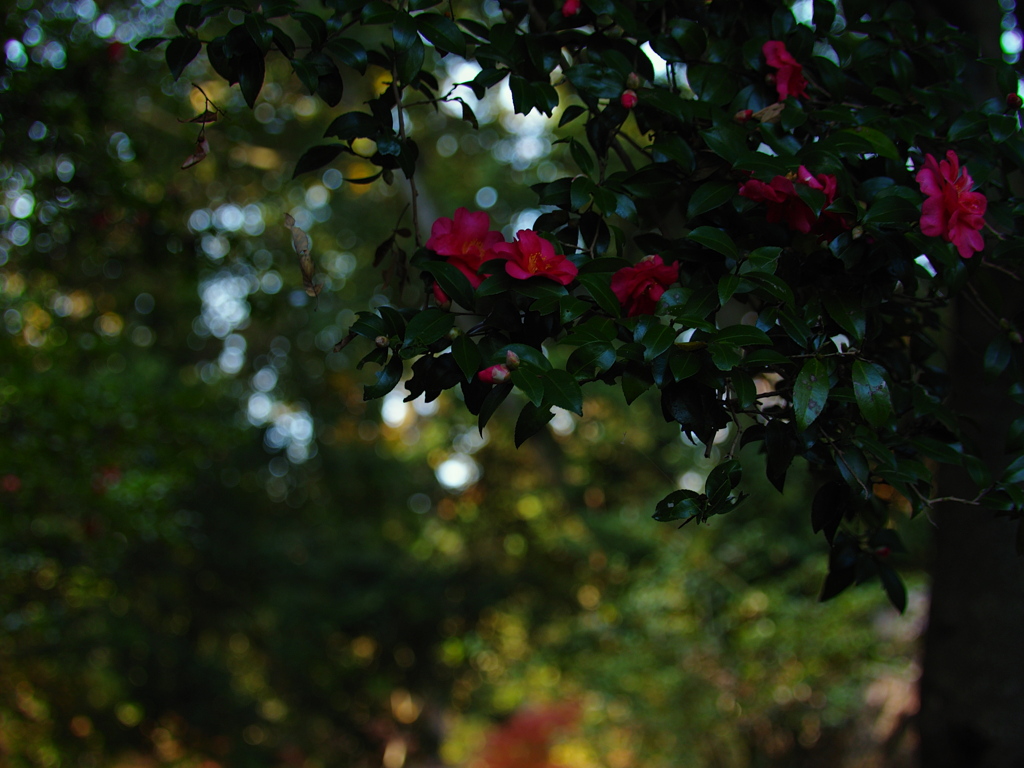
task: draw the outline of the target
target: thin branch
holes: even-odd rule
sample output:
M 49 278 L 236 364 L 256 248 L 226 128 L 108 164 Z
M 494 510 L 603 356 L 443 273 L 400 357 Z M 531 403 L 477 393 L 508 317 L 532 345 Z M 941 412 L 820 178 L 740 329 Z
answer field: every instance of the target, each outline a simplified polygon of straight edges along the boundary
M 412 227 L 415 245 L 418 249 L 421 245 L 419 227 L 418 204 L 418 191 L 415 180 L 415 172 L 408 176 L 410 188 L 412 215 Z M 401 101 L 401 94 L 397 82 L 397 77 L 392 77 L 391 86 L 397 111 L 399 131 L 399 136 L 404 150 L 406 138 L 406 133 L 404 119 L 404 108 Z

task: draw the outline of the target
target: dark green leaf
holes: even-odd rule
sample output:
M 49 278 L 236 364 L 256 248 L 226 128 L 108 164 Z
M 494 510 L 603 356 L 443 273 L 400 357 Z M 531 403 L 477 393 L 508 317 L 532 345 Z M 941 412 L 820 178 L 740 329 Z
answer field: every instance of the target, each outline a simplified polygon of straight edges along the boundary
M 244 25 L 253 41 L 264 55 L 270 50 L 274 35 L 274 29 L 261 14 L 245 14 Z
M 729 371 L 740 365 L 743 358 L 743 354 L 741 349 L 733 344 L 713 342 L 708 345 L 708 351 L 715 366 L 720 370 L 725 371 Z
M 959 141 L 964 139 L 979 138 L 988 132 L 988 121 L 986 116 L 978 112 L 971 111 L 962 115 L 951 125 L 947 135 L 947 141 Z
M 397 54 L 397 69 L 396 74 L 402 83 L 412 83 L 420 73 L 425 60 L 426 48 L 418 34 L 409 49 Z
M 496 410 L 507 397 L 513 388 L 513 384 L 508 381 L 494 386 L 484 399 L 481 405 L 478 417 L 478 428 L 481 433 L 489 420 Z
M 831 544 L 844 517 L 851 506 L 850 490 L 847 484 L 837 480 L 833 480 L 823 484 L 816 493 L 812 503 L 811 521 L 814 533 L 824 532 L 826 540 Z
M 404 341 L 402 346 L 403 350 L 413 350 L 425 347 L 445 336 L 454 327 L 455 315 L 438 308 L 432 307 L 421 311 L 411 318 L 408 322 Z
M 838 595 L 855 582 L 856 576 L 856 569 L 852 566 L 836 569 L 830 568 L 825 580 L 819 600 L 824 602 Z
M 578 379 L 588 379 L 611 368 L 616 360 L 616 352 L 610 343 L 596 341 L 581 345 L 571 353 L 566 363 L 566 370 Z
M 866 331 L 866 313 L 862 301 L 847 294 L 827 294 L 822 297 L 824 305 L 830 316 L 848 333 L 858 342 L 863 341 Z
M 515 426 L 514 439 L 517 448 L 521 446 L 525 441 L 538 432 L 553 418 L 553 413 L 548 406 L 540 407 L 531 402 L 527 402 L 520 413 Z
M 332 38 L 327 44 L 327 49 L 336 56 L 344 64 L 356 70 L 361 73 L 365 73 L 368 62 L 368 57 L 365 48 L 359 41 L 348 38 Z
M 301 156 L 296 165 L 292 179 L 301 174 L 318 169 L 332 162 L 340 153 L 345 148 L 341 145 L 333 144 L 331 145 L 320 145 L 311 147 Z
M 742 479 L 742 467 L 739 461 L 735 459 L 729 459 L 716 466 L 709 474 L 705 484 L 705 492 L 711 504 L 715 504 L 720 499 L 728 496 L 733 489 L 737 487 Z
M 876 154 L 901 163 L 901 158 L 898 150 L 893 142 L 888 136 L 877 129 L 865 126 L 858 126 L 858 127 L 846 130 L 842 133 L 850 133 L 859 137 L 867 141 Z
M 305 12 L 293 12 L 289 15 L 298 22 L 309 39 L 312 50 L 318 51 L 322 48 L 328 37 L 328 30 L 325 22 L 323 18 L 316 14 Z
M 1012 356 L 1012 349 L 1006 334 L 1000 333 L 992 339 L 985 352 L 984 357 L 984 371 L 991 376 L 997 376 L 1003 372 L 1009 364 Z
M 662 354 L 670 348 L 678 332 L 660 322 L 658 318 L 651 316 L 646 315 L 636 318 L 633 336 L 633 341 L 643 344 L 645 361 L 649 362 Z
M 198 39 L 188 37 L 178 37 L 171 39 L 165 53 L 166 63 L 175 81 L 180 77 L 185 68 L 199 53 L 202 46 Z
M 702 226 L 691 231 L 687 237 L 692 240 L 725 256 L 734 260 L 739 258 L 739 251 L 732 239 L 724 230 L 708 226 Z
M 917 221 L 920 217 L 920 209 L 912 202 L 899 195 L 889 195 L 884 197 L 878 197 L 865 214 L 863 221 L 866 226 L 880 227 L 894 225 L 903 225 Z
M 581 273 L 576 277 L 580 283 L 596 301 L 600 308 L 612 316 L 621 317 L 621 305 L 610 287 L 610 275 L 595 273 Z
M 545 391 L 542 377 L 533 371 L 520 368 L 511 372 L 511 377 L 512 383 L 521 390 L 526 397 L 536 406 L 540 406 L 543 400 Z
M 432 275 L 443 292 L 458 304 L 467 309 L 472 309 L 475 305 L 473 288 L 468 279 L 463 272 L 452 264 L 445 261 L 430 260 L 419 263 L 420 267 Z
M 690 199 L 687 211 L 688 218 L 692 218 L 718 207 L 729 201 L 737 192 L 737 185 L 733 182 L 708 182 L 698 187 Z
M 406 52 L 419 40 L 419 36 L 416 24 L 411 16 L 407 12 L 398 11 L 392 27 L 392 33 L 396 51 L 401 52 Z
M 795 438 L 793 431 L 792 424 L 786 423 L 780 419 L 776 418 L 769 421 L 765 428 L 764 439 L 766 458 L 766 476 L 779 492 L 783 492 L 787 471 L 796 453 Z
M 587 112 L 585 107 L 578 105 L 571 105 L 566 107 L 559 119 L 559 128 L 565 125 Z
M 686 489 L 673 492 L 658 502 L 653 518 L 660 522 L 666 522 L 681 520 L 685 523 L 692 519 L 701 519 L 707 503 L 707 498 L 693 491 Z
M 401 379 L 404 368 L 403 360 L 399 355 L 393 354 L 385 367 L 377 373 L 375 383 L 364 388 L 364 401 L 382 397 L 394 389 Z
M 165 42 L 167 42 L 169 38 L 163 37 L 149 37 L 151 38 L 146 38 L 140 41 L 135 45 L 135 49 L 140 52 L 146 52 L 152 50 Z
M 372 115 L 361 112 L 348 112 L 334 119 L 325 132 L 325 137 L 335 137 L 341 140 L 349 140 L 357 138 L 366 138 L 374 136 L 381 130 L 381 126 Z
M 743 371 L 733 370 L 730 376 L 731 385 L 734 396 L 741 409 L 750 409 L 756 406 L 757 402 L 757 393 L 756 386 L 752 377 Z
M 888 387 L 884 375 L 883 369 L 875 364 L 858 360 L 853 363 L 852 372 L 855 397 L 859 408 L 865 419 L 874 427 L 881 427 L 889 421 L 892 409 Z
M 239 84 L 244 98 L 249 108 L 254 108 L 256 100 L 262 88 L 265 75 L 265 66 L 264 57 L 257 49 L 243 57 L 239 63 Z
M 319 85 L 319 76 L 316 67 L 303 60 L 292 60 L 291 65 L 293 70 L 306 89 L 311 94 L 315 93 Z
M 734 163 L 748 152 L 746 141 L 746 131 L 741 127 L 732 123 L 723 123 L 700 133 L 710 150 L 730 163 Z
M 717 331 L 713 338 L 717 342 L 726 343 L 738 346 L 769 346 L 773 343 L 766 333 L 753 326 L 745 325 L 732 325 Z
M 816 358 L 811 358 L 806 361 L 796 379 L 793 390 L 793 406 L 797 429 L 803 432 L 821 414 L 826 404 L 830 390 L 828 370 L 823 361 Z
M 420 33 L 437 48 L 443 51 L 454 53 L 459 56 L 465 57 L 466 53 L 465 37 L 454 21 L 444 16 L 434 13 L 424 13 L 413 18 Z
M 694 352 L 686 352 L 679 350 L 674 350 L 669 359 L 669 365 L 672 375 L 677 382 L 682 381 L 696 374 L 700 369 L 700 356 Z
M 175 24 L 183 34 L 189 34 L 189 28 L 194 29 L 200 27 L 204 22 L 206 17 L 201 6 L 194 3 L 182 3 L 176 9 L 174 15 Z
M 461 334 L 453 341 L 452 352 L 456 361 L 467 380 L 472 380 L 481 369 L 483 361 L 478 346 L 467 335 Z
M 878 570 L 885 592 L 891 603 L 902 614 L 906 608 L 907 598 L 907 594 L 905 584 L 897 571 L 888 565 L 878 564 Z
M 575 413 L 582 416 L 582 391 L 579 384 L 571 374 L 563 370 L 555 369 L 546 373 L 543 378 L 545 395 L 545 402 Z
M 653 382 L 647 377 L 628 368 L 623 373 L 621 377 L 621 385 L 624 397 L 627 405 L 631 404 L 642 394 L 651 387 Z

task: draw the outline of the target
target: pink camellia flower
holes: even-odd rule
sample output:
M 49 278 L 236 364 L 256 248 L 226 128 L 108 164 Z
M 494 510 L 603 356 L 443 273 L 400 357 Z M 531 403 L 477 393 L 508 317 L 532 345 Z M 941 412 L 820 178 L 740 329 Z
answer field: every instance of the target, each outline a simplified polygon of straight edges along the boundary
M 651 255 L 645 257 L 634 266 L 622 268 L 612 275 L 611 289 L 623 307 L 627 317 L 645 314 L 653 314 L 657 303 L 667 288 L 678 279 L 678 265 L 666 265 L 660 255 Z
M 581 0 L 565 0 L 562 6 L 561 11 L 563 17 L 568 18 L 579 14 L 581 10 Z
M 504 241 L 502 235 L 498 232 L 490 231 L 489 216 L 483 212 L 471 212 L 464 208 L 457 208 L 454 218 L 439 218 L 434 223 L 426 247 L 439 255 L 446 257 L 447 261 L 457 267 L 467 278 L 474 288 L 479 286 L 484 277 L 479 274 L 480 267 L 487 261 L 500 257 L 494 250 L 495 245 Z M 435 283 L 434 294 L 439 303 L 444 303 L 449 300 Z
M 536 276 L 546 277 L 565 286 L 574 280 L 579 270 L 566 256 L 556 254 L 553 244 L 531 230 L 521 230 L 516 234 L 517 240 L 513 243 L 499 243 L 493 247 L 496 253 L 507 258 L 506 271 L 512 278 L 525 279 Z
M 762 50 L 768 65 L 777 69 L 775 76 L 775 84 L 778 94 L 779 101 L 783 101 L 790 96 L 798 96 L 807 98 L 806 88 L 808 84 L 802 73 L 803 68 L 788 51 L 783 42 L 773 40 L 765 43 Z
M 954 151 L 949 150 L 944 161 L 938 162 L 931 154 L 926 154 L 924 164 L 915 176 L 922 193 L 928 197 L 923 203 L 920 222 L 922 233 L 928 236 L 940 236 L 956 246 L 962 258 L 970 258 L 974 253 L 983 249 L 984 241 L 979 231 L 984 225 L 984 217 L 987 207 L 987 200 L 983 194 L 971 191 L 973 181 L 966 168 L 961 168 L 958 157 Z
M 620 102 L 623 107 L 627 109 L 632 109 L 638 104 L 638 97 L 635 91 L 631 90 L 625 90 L 620 97 Z
M 506 365 L 500 364 L 496 364 L 478 372 L 478 379 L 489 384 L 499 384 L 508 380 L 512 374 Z
M 785 222 L 788 227 L 803 234 L 814 233 L 824 240 L 830 240 L 843 231 L 849 229 L 849 225 L 839 214 L 825 212 L 820 216 L 815 216 L 814 212 L 798 195 L 795 183 L 799 183 L 822 192 L 825 198 L 824 208 L 830 205 L 835 201 L 837 190 L 836 177 L 828 174 L 812 175 L 805 166 L 800 166 L 796 174 L 775 177 L 768 183 L 752 179 L 740 185 L 739 194 L 752 200 L 765 203 L 768 209 L 766 218 L 770 222 Z

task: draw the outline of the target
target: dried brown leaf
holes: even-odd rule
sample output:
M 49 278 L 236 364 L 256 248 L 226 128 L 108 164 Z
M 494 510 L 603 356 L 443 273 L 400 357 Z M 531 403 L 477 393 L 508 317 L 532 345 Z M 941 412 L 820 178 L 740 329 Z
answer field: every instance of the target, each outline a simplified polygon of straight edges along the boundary
M 315 283 L 314 279 L 315 273 L 315 265 L 310 255 L 310 243 L 308 235 L 296 225 L 294 218 L 287 212 L 284 216 L 284 224 L 291 233 L 293 247 L 299 257 L 299 263 L 304 291 L 310 297 L 317 298 L 324 285 Z
M 767 123 L 774 124 L 779 122 L 781 118 L 781 114 L 785 107 L 785 103 L 775 103 L 753 114 L 753 118 L 762 123 Z
M 206 124 L 216 122 L 218 118 L 218 112 L 207 110 L 202 113 L 186 121 L 179 119 L 178 122 L 183 123 L 195 123 Z
M 197 164 L 207 157 L 210 148 L 208 142 L 205 137 L 201 137 L 197 142 L 194 153 L 187 158 L 180 167 L 183 169 L 187 169 Z

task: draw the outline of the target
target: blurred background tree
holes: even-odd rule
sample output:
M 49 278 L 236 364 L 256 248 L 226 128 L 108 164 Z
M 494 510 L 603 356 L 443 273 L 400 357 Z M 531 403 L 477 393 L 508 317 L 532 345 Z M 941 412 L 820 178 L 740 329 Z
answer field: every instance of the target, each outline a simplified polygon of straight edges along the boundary
M 910 610 L 899 618 L 876 590 L 858 590 L 823 608 L 816 601 L 825 558 L 800 512 L 801 483 L 701 530 L 662 529 L 648 519 L 652 502 L 677 485 L 700 487 L 709 464 L 642 399 L 628 411 L 612 398 L 588 400 L 583 420 L 561 412 L 540 438 L 514 451 L 509 414 L 499 414 L 482 436 L 453 402 L 404 403 L 400 394 L 366 405 L 353 358 L 330 351 L 361 307 L 387 301 L 391 291 L 370 267 L 375 248 L 393 229 L 395 186 L 340 184 L 360 175 L 359 160 L 292 182 L 294 162 L 330 120 L 321 103 L 294 86 L 288 65 L 271 69 L 255 111 L 196 62 L 174 83 L 156 57 L 133 54 L 130 44 L 163 28 L 174 7 L 157 3 L 21 2 L 3 20 L 0 282 L 3 315 L 0 420 L 0 757 L 10 766 L 378 766 L 486 765 L 643 766 L 891 765 L 911 748 L 906 718 L 915 711 L 916 645 L 926 601 L 919 580 L 912 580 Z M 426 221 L 472 199 L 509 235 L 537 216 L 529 184 L 561 177 L 571 161 L 540 120 L 511 114 L 508 96 L 474 105 L 481 131 L 444 110 L 415 116 L 425 177 L 421 201 Z M 325 289 L 315 301 L 306 295 L 282 219 L 287 211 L 312 235 Z M 177 168 L 194 150 L 206 93 L 224 115 L 204 128 L 210 155 L 189 171 Z M 356 81 L 346 84 L 346 101 L 365 100 Z M 454 83 L 468 74 L 441 69 Z

